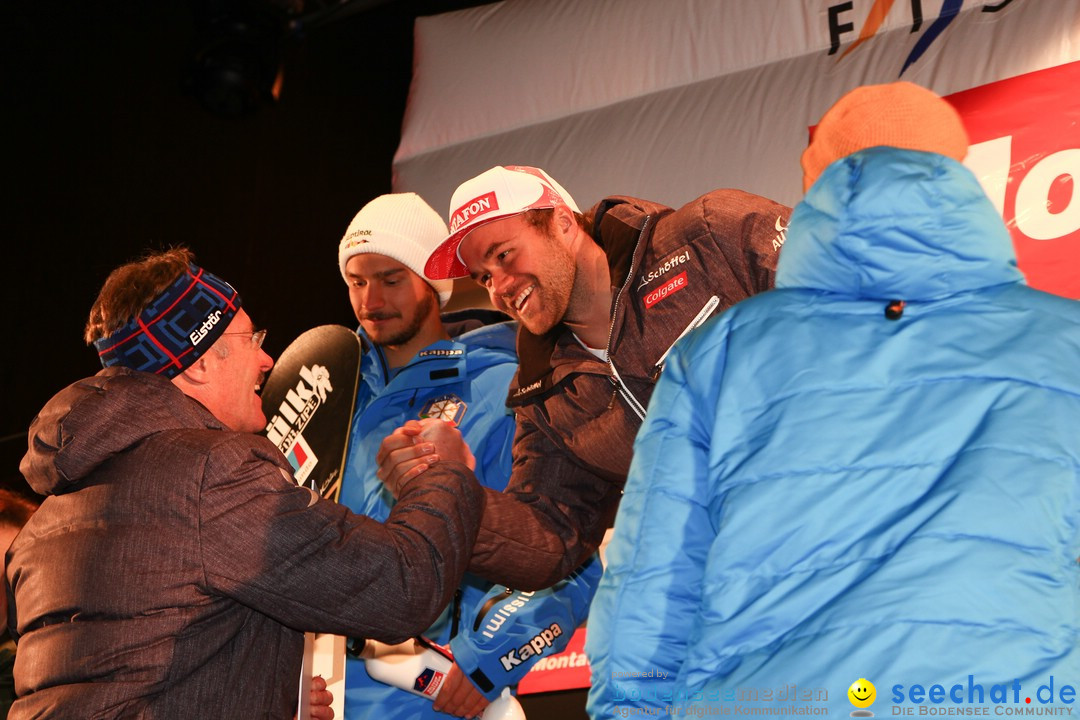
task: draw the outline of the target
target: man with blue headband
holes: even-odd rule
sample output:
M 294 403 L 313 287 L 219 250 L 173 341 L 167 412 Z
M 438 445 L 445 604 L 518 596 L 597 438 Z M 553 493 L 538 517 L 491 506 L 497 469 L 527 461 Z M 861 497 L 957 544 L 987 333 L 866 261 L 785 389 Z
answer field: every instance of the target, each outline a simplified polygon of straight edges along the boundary
M 34 491 L 47 497 L 8 551 L 7 577 L 13 602 L 8 625 L 19 643 L 14 676 L 18 696 L 8 717 L 292 718 L 295 712 L 305 630 L 400 642 L 426 629 L 453 596 L 472 548 L 481 506 L 481 488 L 463 467 L 456 477 L 410 484 L 383 524 L 355 514 L 293 483 L 287 461 L 267 439 L 256 434 L 266 423 L 257 390 L 274 361 L 261 348 L 266 331 L 257 329 L 233 286 L 194 264 L 189 250 L 173 249 L 121 267 L 109 276 L 90 314 L 85 338 L 96 347 L 105 369 L 57 393 L 33 421 L 21 470 Z

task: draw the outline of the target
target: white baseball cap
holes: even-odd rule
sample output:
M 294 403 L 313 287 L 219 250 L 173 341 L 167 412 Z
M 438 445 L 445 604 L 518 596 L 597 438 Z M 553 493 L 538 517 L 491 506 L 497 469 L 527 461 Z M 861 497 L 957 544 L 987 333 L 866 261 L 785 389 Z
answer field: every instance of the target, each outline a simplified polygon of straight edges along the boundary
M 466 277 L 470 274 L 459 253 L 460 243 L 469 232 L 482 225 L 532 210 L 565 206 L 575 213 L 580 212 L 572 197 L 542 169 L 526 166 L 507 165 L 494 167 L 459 185 L 451 200 L 449 218 L 449 235 L 429 256 L 423 272 L 429 279 L 436 280 Z

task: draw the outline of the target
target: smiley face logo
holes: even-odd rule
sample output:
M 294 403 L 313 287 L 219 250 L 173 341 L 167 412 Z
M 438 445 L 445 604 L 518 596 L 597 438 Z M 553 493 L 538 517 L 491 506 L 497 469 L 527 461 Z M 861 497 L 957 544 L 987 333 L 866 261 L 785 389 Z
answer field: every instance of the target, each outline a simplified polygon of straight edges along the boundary
M 853 706 L 860 708 L 866 708 L 873 704 L 876 698 L 876 689 L 874 685 L 864 678 L 860 678 L 849 687 L 848 692 L 848 697 Z

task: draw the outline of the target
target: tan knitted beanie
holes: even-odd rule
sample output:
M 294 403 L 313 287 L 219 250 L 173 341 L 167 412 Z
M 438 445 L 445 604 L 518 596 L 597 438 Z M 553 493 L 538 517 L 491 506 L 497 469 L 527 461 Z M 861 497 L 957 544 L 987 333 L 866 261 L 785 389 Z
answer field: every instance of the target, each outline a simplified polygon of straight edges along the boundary
M 910 82 L 900 81 L 893 83 L 858 87 L 844 95 L 825 113 L 815 130 L 811 141 L 801 158 L 804 193 L 813 184 L 824 169 L 835 161 L 863 149 L 878 146 L 887 146 L 938 153 L 960 161 L 966 156 L 969 140 L 958 113 L 949 103 L 933 92 Z

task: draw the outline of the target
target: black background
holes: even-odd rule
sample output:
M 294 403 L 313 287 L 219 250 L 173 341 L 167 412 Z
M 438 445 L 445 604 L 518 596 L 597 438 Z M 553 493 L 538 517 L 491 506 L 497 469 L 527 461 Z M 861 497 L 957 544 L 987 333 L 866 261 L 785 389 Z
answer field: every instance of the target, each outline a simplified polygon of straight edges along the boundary
M 303 330 L 326 323 L 356 325 L 337 269 L 336 246 L 354 213 L 371 198 L 391 190 L 391 164 L 398 142 L 411 73 L 413 18 L 483 4 L 475 0 L 353 0 L 329 20 L 295 25 L 295 19 L 313 17 L 319 6 L 283 10 L 259 0 L 191 0 L 184 2 L 107 1 L 7 4 L 0 61 L 4 110 L 4 310 L 13 325 L 5 333 L 1 383 L 6 399 L 0 431 L 4 483 L 25 489 L 17 467 L 26 447 L 26 430 L 33 416 L 56 390 L 99 369 L 95 353 L 81 339 L 87 314 L 108 271 L 148 250 L 184 244 L 194 249 L 198 263 L 237 286 L 256 325 L 270 329 L 265 348 L 275 357 Z M 252 15 L 252 8 L 280 10 L 287 20 L 280 47 L 284 81 L 279 99 L 234 116 L 206 108 L 192 81 L 193 57 L 222 43 L 203 31 L 207 17 Z
M 9 3 L 5 8 L 0 56 L 4 141 L 3 240 L 3 306 L 6 318 L 0 375 L 5 401 L 0 417 L 0 483 L 29 493 L 18 469 L 30 420 L 59 389 L 100 369 L 95 352 L 81 340 L 89 308 L 109 271 L 149 250 L 184 244 L 196 251 L 197 262 L 237 287 L 256 326 L 269 328 L 265 348 L 275 357 L 303 330 L 328 323 L 356 326 L 337 264 L 337 244 L 355 213 L 371 198 L 391 190 L 391 171 L 410 81 L 414 18 L 484 4 L 484 0 L 351 0 L 335 18 L 300 33 L 290 32 L 280 48 L 284 71 L 281 98 L 235 116 L 207 109 L 191 81 L 192 59 L 209 44 L 199 25 L 208 10 L 239 4 L 244 0 L 128 1 Z M 584 718 L 584 690 L 522 698 L 530 718 Z

